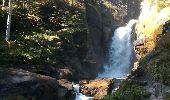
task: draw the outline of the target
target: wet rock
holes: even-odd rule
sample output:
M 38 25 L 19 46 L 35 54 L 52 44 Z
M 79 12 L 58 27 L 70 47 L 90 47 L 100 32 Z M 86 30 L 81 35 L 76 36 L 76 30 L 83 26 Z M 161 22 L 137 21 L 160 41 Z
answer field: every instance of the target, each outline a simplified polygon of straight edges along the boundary
M 88 96 L 93 96 L 95 100 L 96 99 L 101 99 L 105 96 L 111 93 L 111 92 L 113 88 L 114 83 L 112 78 L 104 78 L 102 79 L 88 80 L 84 80 L 79 82 L 80 86 L 80 92 Z

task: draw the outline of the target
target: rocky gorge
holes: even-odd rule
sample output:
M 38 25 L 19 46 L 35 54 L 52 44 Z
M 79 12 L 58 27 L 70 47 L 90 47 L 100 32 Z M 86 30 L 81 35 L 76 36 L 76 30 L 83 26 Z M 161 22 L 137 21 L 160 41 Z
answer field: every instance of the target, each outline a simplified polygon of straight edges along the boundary
M 12 30 L 14 34 L 11 41 L 11 47 L 7 48 L 1 40 L 0 71 L 0 100 L 75 100 L 76 96 L 76 91 L 75 93 L 72 81 L 80 84 L 80 92 L 95 99 L 114 100 L 164 100 L 162 99 L 169 100 L 169 95 L 170 91 L 169 84 L 169 47 L 170 13 L 169 15 L 170 7 L 170 0 L 111 0 L 73 0 L 41 1 L 42 0 L 32 3 L 29 8 L 35 7 L 36 9 L 32 11 L 34 16 L 28 15 L 32 13 L 26 10 L 27 2 L 22 6 L 14 2 L 14 5 L 18 5 L 18 9 L 14 7 L 13 23 Z M 105 71 L 104 65 L 108 63 L 110 46 L 111 44 L 114 31 L 119 27 L 125 26 L 130 19 L 138 19 L 138 20 L 133 29 L 133 37 L 132 42 L 135 56 L 132 62 L 132 71 L 124 79 L 108 78 L 97 78 L 98 74 Z M 29 31 L 17 29 L 14 23 L 23 22 L 23 21 L 27 22 L 24 27 L 23 23 L 19 23 L 21 28 L 34 24 L 33 35 L 29 36 L 30 35 Z M 29 19 L 15 20 L 21 18 L 17 16 L 21 9 L 26 11 L 22 16 Z M 5 19 L 5 9 L 0 10 L 1 19 Z M 34 32 L 34 29 L 40 27 L 40 33 L 39 30 Z M 4 25 L 4 21 L 0 20 L 1 25 Z M 45 33 L 41 36 L 37 36 L 37 35 L 42 33 Z M 58 17 L 63 15 L 65 19 Z M 3 26 L 0 32 L 4 32 Z M 48 13 L 45 9 L 50 9 Z M 37 9 L 42 12 L 38 13 Z M 59 12 L 57 16 L 56 10 Z M 49 17 L 49 21 L 45 19 Z M 116 91 L 112 91 L 117 87 Z M 59 22 L 62 25 L 58 25 Z M 54 27 L 55 24 L 58 27 Z

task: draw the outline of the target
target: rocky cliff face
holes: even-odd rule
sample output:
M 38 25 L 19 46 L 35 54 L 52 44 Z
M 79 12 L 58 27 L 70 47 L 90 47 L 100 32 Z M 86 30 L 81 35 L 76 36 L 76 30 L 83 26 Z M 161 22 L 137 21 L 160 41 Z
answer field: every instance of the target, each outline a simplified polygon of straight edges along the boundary
M 135 45 L 135 49 L 139 63 L 139 67 L 141 67 L 145 69 L 146 74 L 149 74 L 153 79 L 161 82 L 165 84 L 170 84 L 169 78 L 170 79 L 168 72 L 169 74 L 169 52 L 170 54 L 169 47 L 169 33 L 170 27 L 169 29 L 170 12 L 169 14 L 170 8 L 170 1 L 168 0 L 144 0 L 142 3 L 142 11 L 140 15 L 138 24 L 136 26 L 136 38 L 137 40 Z

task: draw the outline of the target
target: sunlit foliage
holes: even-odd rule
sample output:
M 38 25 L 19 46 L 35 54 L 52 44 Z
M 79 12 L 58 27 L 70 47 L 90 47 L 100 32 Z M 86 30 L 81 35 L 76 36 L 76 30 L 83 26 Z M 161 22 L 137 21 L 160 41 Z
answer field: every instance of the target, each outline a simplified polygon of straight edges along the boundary
M 82 42 L 83 38 L 78 42 L 74 37 L 80 34 L 86 38 L 85 20 L 84 10 L 71 5 L 68 5 L 67 2 L 62 1 L 58 0 L 19 0 L 15 1 L 15 0 L 13 2 L 12 24 L 11 31 L 11 38 L 10 43 L 11 45 L 9 49 L 4 42 L 5 36 L 6 23 L 7 15 L 7 11 L 0 9 L 0 34 L 1 38 L 0 43 L 0 61 L 1 65 L 9 65 L 13 66 L 23 64 L 31 64 L 40 65 L 44 64 L 63 66 L 69 63 L 64 59 L 71 57 L 76 56 L 79 49 L 85 48 L 86 41 Z

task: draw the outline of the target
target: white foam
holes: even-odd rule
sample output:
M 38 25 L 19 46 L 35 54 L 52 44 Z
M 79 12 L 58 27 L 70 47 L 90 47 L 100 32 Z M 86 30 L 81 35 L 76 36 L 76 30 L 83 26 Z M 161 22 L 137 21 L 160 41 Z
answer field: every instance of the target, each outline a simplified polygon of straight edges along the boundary
M 85 95 L 83 95 L 83 94 L 79 92 L 79 86 L 80 88 L 79 84 L 74 84 L 73 82 L 73 86 L 75 93 L 76 91 L 76 99 L 74 100 L 92 100 L 93 97 L 89 97 Z

